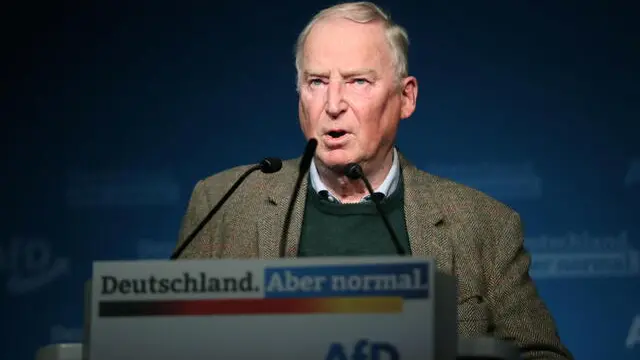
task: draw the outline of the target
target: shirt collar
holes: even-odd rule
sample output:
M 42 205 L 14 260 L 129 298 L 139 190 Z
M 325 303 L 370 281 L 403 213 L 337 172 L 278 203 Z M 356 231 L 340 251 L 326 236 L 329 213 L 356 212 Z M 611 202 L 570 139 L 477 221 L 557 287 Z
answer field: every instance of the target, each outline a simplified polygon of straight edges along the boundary
M 395 146 L 393 149 L 393 156 L 392 165 L 390 170 L 382 184 L 378 188 L 373 190 L 376 193 L 381 193 L 385 198 L 393 194 L 398 187 L 398 185 L 400 178 L 400 170 L 399 157 Z M 309 171 L 311 185 L 316 192 L 327 197 L 332 201 L 338 202 L 337 198 L 333 195 L 321 180 L 315 163 L 315 159 L 312 159 Z M 367 202 L 370 198 L 370 194 L 362 198 L 361 202 Z

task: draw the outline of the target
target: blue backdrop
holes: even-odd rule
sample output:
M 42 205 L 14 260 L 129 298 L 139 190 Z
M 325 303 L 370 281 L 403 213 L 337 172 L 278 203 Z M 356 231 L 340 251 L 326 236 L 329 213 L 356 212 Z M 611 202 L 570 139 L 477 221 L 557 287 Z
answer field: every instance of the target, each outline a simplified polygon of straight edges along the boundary
M 234 165 L 253 163 L 265 156 L 296 157 L 305 145 L 297 121 L 293 43 L 313 13 L 332 2 L 260 2 L 149 1 L 95 2 L 73 5 L 48 1 L 22 8 L 12 5 L 4 10 L 3 32 L 6 66 L 2 134 L 5 151 L 2 181 L 3 232 L 0 247 L 1 312 L 3 359 L 31 359 L 37 348 L 48 343 L 80 340 L 82 320 L 82 286 L 95 259 L 167 258 L 175 243 L 179 224 L 195 181 Z M 562 338 L 578 359 L 640 359 L 640 224 L 638 217 L 640 194 L 640 163 L 638 85 L 640 78 L 637 28 L 630 1 L 464 1 L 380 2 L 411 34 L 410 72 L 418 77 L 420 87 L 417 113 L 401 125 L 398 146 L 420 168 L 483 190 L 519 211 L 526 225 L 526 243 L 533 254 L 532 274 L 557 321 Z

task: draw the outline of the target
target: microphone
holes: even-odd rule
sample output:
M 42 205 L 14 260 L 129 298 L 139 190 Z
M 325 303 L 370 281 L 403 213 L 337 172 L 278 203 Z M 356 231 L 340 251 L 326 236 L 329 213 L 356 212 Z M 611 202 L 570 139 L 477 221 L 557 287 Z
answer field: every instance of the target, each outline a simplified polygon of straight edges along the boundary
M 318 144 L 317 140 L 313 138 L 310 138 L 307 143 L 301 160 L 299 166 L 299 170 L 298 177 L 296 181 L 293 194 L 290 200 L 287 212 L 285 217 L 283 230 L 280 241 L 279 248 L 279 257 L 281 258 L 285 257 L 286 253 L 287 237 L 290 226 L 293 209 L 305 175 L 309 169 Z
M 398 255 L 406 255 L 405 249 L 401 246 L 400 242 L 380 204 L 382 198 L 380 193 L 375 193 L 370 183 L 364 173 L 360 165 L 356 163 L 352 163 L 347 165 L 344 171 L 345 176 L 353 180 L 357 180 L 361 179 L 364 183 L 375 205 L 378 212 L 382 218 L 389 234 L 390 234 Z
M 264 159 L 259 163 L 251 167 L 244 173 L 240 177 L 210 211 L 198 225 L 172 254 L 170 258 L 172 260 L 177 259 L 184 251 L 189 244 L 194 240 L 197 235 L 211 219 L 221 208 L 228 199 L 245 180 L 250 174 L 258 170 L 262 171 L 264 173 L 269 174 L 277 172 L 282 168 L 282 161 L 277 158 L 268 157 Z

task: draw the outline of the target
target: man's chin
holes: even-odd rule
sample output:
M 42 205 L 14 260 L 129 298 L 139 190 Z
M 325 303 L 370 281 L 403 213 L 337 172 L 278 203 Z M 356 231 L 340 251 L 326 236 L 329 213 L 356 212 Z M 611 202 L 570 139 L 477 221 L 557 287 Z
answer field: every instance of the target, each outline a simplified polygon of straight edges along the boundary
M 351 163 L 356 162 L 356 156 L 346 151 L 342 150 L 332 150 L 330 151 L 323 151 L 319 152 L 317 157 L 320 162 L 327 168 L 334 170 L 338 170 L 342 169 L 347 165 Z

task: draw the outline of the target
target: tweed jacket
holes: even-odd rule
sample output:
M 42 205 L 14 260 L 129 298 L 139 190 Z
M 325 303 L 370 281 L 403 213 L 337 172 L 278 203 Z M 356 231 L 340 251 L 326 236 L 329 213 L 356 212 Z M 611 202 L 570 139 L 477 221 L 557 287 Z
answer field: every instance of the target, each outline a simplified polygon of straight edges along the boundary
M 439 271 L 455 276 L 457 284 L 458 334 L 464 337 L 490 336 L 515 342 L 520 348 L 523 359 L 572 359 L 572 355 L 561 343 L 553 320 L 529 276 L 530 256 L 523 247 L 523 231 L 519 215 L 505 205 L 476 190 L 419 170 L 400 153 L 400 161 L 405 191 L 405 210 L 406 224 L 413 256 L 434 257 Z M 181 255 L 180 259 L 225 258 L 250 258 L 277 259 L 286 215 L 298 174 L 299 159 L 284 161 L 282 170 L 273 174 L 253 173 L 229 199 L 220 212 L 213 217 Z M 193 190 L 180 231 L 178 245 L 183 241 L 238 178 L 250 166 L 239 166 L 198 181 Z M 306 176 L 295 201 L 286 243 L 287 256 L 296 257 L 302 224 L 308 182 Z

